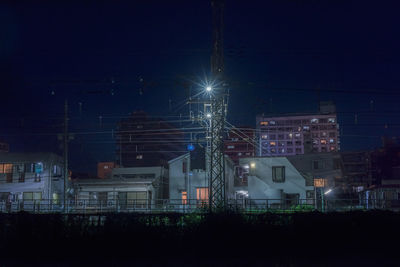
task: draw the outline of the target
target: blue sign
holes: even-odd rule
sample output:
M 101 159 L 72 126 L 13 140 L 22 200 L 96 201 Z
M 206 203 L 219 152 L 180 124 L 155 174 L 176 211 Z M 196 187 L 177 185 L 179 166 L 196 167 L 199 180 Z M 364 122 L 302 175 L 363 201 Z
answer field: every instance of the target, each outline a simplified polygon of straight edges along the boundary
M 193 151 L 195 148 L 193 144 L 188 144 L 187 149 L 189 151 Z
M 40 173 L 43 171 L 43 164 L 41 163 L 36 163 L 35 166 L 35 173 L 39 174 Z

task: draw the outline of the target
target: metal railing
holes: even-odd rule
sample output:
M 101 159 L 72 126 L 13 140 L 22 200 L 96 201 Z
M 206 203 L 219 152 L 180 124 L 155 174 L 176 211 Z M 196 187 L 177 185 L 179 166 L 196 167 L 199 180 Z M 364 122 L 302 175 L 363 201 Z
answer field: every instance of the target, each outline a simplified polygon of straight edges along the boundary
M 285 212 L 308 211 L 318 210 L 324 212 L 341 211 L 378 209 L 387 210 L 400 211 L 400 200 L 368 199 L 325 199 L 324 201 L 311 199 L 286 200 L 282 199 L 232 199 L 227 201 L 227 209 L 240 212 L 263 212 L 267 211 L 276 212 Z M 162 199 L 149 201 L 148 199 L 108 200 L 99 200 L 79 199 L 77 200 L 68 200 L 65 208 L 65 212 L 70 213 L 80 213 L 84 214 L 91 213 L 139 212 L 146 213 L 173 212 L 208 212 L 208 201 L 193 199 L 181 200 L 183 199 Z M 24 211 L 34 213 L 49 213 L 64 212 L 63 201 L 47 200 L 24 200 L 10 201 L 0 200 L 0 212 L 9 213 Z

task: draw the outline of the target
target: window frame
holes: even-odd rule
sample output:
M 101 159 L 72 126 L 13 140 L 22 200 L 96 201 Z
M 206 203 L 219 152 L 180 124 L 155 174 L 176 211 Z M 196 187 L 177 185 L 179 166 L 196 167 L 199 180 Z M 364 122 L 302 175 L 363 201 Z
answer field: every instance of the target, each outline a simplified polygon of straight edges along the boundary
M 285 183 L 286 177 L 285 166 L 272 166 L 272 181 L 275 183 Z M 283 176 L 279 179 L 277 179 L 277 169 L 281 169 L 281 176 Z

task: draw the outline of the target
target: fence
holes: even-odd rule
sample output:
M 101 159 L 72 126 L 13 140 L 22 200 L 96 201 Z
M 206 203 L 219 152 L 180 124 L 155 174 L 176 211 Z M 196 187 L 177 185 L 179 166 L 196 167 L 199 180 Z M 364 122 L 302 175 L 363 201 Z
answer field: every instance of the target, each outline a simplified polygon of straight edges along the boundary
M 102 201 L 98 200 L 86 200 L 71 200 L 67 201 L 65 209 L 62 203 L 49 200 L 36 200 L 0 201 L 0 212 L 10 213 L 24 211 L 35 213 L 53 213 L 57 212 L 66 213 L 84 213 L 132 212 L 153 213 L 164 212 L 208 212 L 208 202 L 195 199 L 190 199 L 184 200 L 180 199 L 164 200 L 165 199 L 148 201 L 147 199 L 123 200 L 125 201 L 113 200 Z M 323 201 L 311 199 L 288 200 L 276 199 L 239 199 L 237 200 L 228 200 L 226 205 L 228 209 L 240 212 L 261 212 L 266 211 L 285 212 L 318 210 L 323 212 L 344 211 L 363 209 L 378 209 L 400 211 L 400 200 L 367 199 L 327 199 Z

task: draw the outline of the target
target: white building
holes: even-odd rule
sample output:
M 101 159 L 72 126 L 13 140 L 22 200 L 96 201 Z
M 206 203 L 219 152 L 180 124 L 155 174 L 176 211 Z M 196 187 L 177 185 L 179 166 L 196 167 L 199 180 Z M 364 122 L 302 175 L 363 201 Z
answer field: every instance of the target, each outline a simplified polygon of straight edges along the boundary
M 248 183 L 246 195 L 250 200 L 251 203 L 258 206 L 262 205 L 266 207 L 288 207 L 299 204 L 312 204 L 314 197 L 314 187 L 306 185 L 306 180 L 302 175 L 292 164 L 286 157 L 257 157 L 255 158 L 244 158 L 240 159 L 240 164 L 243 168 L 248 170 Z M 244 188 L 240 188 L 241 193 Z
M 63 202 L 64 192 L 63 161 L 61 157 L 51 153 L 0 153 L 0 211 L 10 212 L 19 210 L 36 211 L 61 210 L 61 206 Z
M 84 179 L 75 181 L 74 186 L 76 193 L 76 201 L 75 208 L 77 211 L 84 210 L 85 212 L 94 211 L 132 211 L 149 210 L 161 208 L 165 206 L 165 202 L 168 198 L 168 170 L 160 166 L 154 167 L 115 168 L 113 169 L 111 178 L 107 179 Z
M 200 207 L 203 205 L 208 203 L 209 197 L 208 193 L 209 191 L 209 183 L 208 172 L 209 164 L 206 164 L 206 170 L 195 169 L 191 171 L 190 162 L 190 153 L 188 153 L 169 161 L 169 193 L 170 205 L 176 210 L 192 209 L 196 207 Z M 234 165 L 232 161 L 229 157 L 225 156 L 225 180 L 226 188 L 225 186 L 226 197 L 228 200 L 234 198 Z

